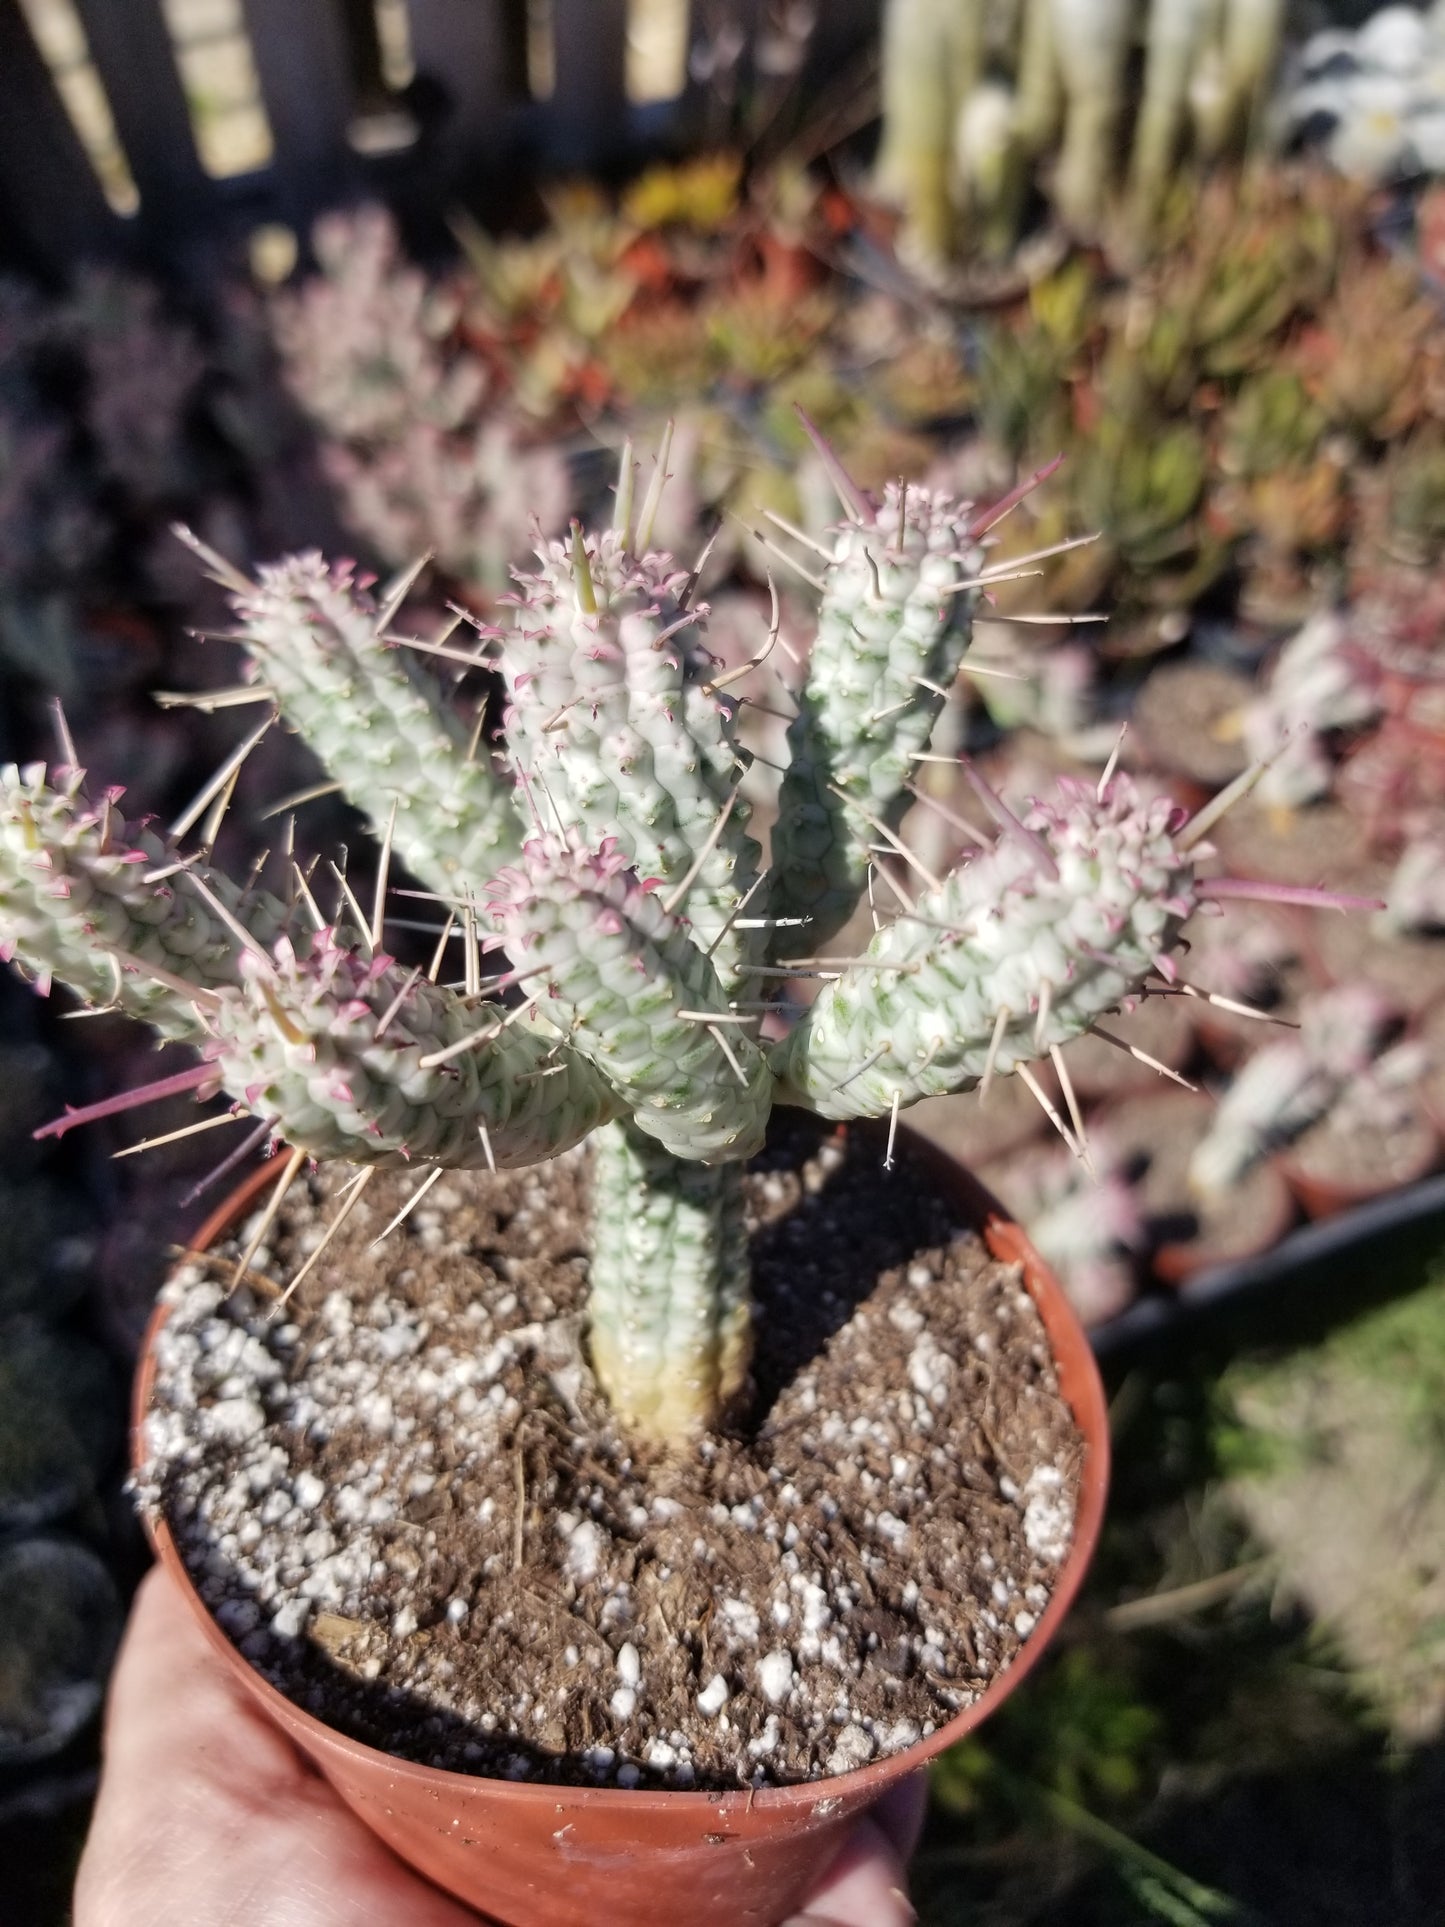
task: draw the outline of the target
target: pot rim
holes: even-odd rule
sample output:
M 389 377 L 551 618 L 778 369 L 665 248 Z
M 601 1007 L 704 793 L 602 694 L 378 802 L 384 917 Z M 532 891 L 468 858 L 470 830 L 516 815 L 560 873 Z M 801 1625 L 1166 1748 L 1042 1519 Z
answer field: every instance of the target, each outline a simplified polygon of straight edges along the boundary
M 1025 1233 L 969 1170 L 919 1134 L 900 1126 L 912 1155 L 949 1201 L 962 1204 L 970 1228 L 980 1233 L 994 1258 L 1023 1266 L 1024 1282 L 1044 1324 L 1057 1372 L 1071 1381 L 1075 1397 L 1065 1397 L 1085 1446 L 1071 1546 L 1052 1586 L 1048 1604 L 1013 1661 L 992 1677 L 977 1699 L 908 1748 L 847 1772 L 781 1786 L 697 1790 L 574 1786 L 540 1781 L 517 1782 L 406 1761 L 334 1729 L 278 1690 L 226 1637 L 194 1585 L 166 1520 L 142 1514 L 142 1525 L 159 1562 L 176 1578 L 217 1654 L 249 1676 L 247 1684 L 280 1724 L 309 1731 L 316 1743 L 363 1757 L 403 1782 L 478 1790 L 506 1806 L 565 1796 L 570 1803 L 599 1804 L 635 1815 L 690 1806 L 704 1812 L 735 1801 L 749 1810 L 817 1809 L 819 1802 L 840 1798 L 861 1809 L 899 1779 L 955 1744 L 983 1722 L 1041 1660 L 1082 1585 L 1100 1535 L 1109 1482 L 1110 1456 L 1107 1403 L 1091 1345 L 1062 1285 Z M 274 1157 L 243 1179 L 202 1225 L 175 1264 L 203 1254 L 225 1234 L 281 1166 Z M 148 1322 L 134 1386 L 131 1413 L 131 1468 L 143 1463 L 144 1431 L 155 1376 L 154 1345 L 170 1307 L 158 1302 Z M 875 1120 L 841 1128 L 882 1139 Z

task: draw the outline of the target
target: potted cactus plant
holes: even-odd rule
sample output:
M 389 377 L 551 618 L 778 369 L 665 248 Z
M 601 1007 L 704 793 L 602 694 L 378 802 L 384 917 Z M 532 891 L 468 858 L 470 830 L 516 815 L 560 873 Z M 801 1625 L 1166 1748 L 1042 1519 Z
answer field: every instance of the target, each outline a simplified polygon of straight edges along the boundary
M 1175 935 L 1199 904 L 1252 887 L 1203 873 L 1208 827 L 1239 786 L 1192 820 L 1108 770 L 1016 815 L 975 775 L 999 836 L 946 877 L 923 874 L 900 834 L 915 769 L 966 654 L 975 600 L 1014 565 L 989 564 L 986 534 L 1024 491 L 985 509 L 903 483 L 867 498 L 820 441 L 845 517 L 796 567 L 816 575 L 821 610 L 766 861 L 749 832 L 729 680 L 706 650 L 696 576 L 650 548 L 667 449 L 639 507 L 627 450 L 610 529 L 542 543 L 496 629 L 420 648 L 499 674 L 507 696 L 505 756 L 460 719 L 396 630 L 407 581 L 378 604 L 348 568 L 301 556 L 246 579 L 209 556 L 233 593 L 250 694 L 307 739 L 381 832 L 380 872 L 369 913 L 341 872 L 333 915 L 293 863 L 285 897 L 238 885 L 88 792 L 74 753 L 0 777 L 0 942 L 25 972 L 199 1047 L 196 1067 L 54 1126 L 157 1095 L 222 1093 L 278 1149 L 268 1196 L 227 1256 L 181 1270 L 146 1361 L 138 1477 L 158 1545 L 247 1682 L 379 1833 L 442 1884 L 511 1921 L 757 1919 L 787 1911 L 863 1802 L 985 1712 L 1031 1662 L 1077 1584 L 1102 1505 L 1103 1406 L 1081 1334 L 1025 1245 L 959 1177 L 882 1201 L 876 1170 L 902 1156 L 900 1110 L 1016 1075 L 1087 1157 L 1061 1046 L 1151 984 L 1179 993 Z M 404 863 L 445 918 L 431 970 L 384 951 L 393 862 Z M 901 1224 L 904 1243 L 857 1319 L 835 1273 L 877 1258 L 877 1218 Z M 748 1219 L 784 1280 L 756 1342 Z M 788 1159 L 765 1148 L 779 1107 L 822 1121 Z M 828 946 L 871 899 L 875 931 L 858 957 L 839 962 Z M 591 1223 L 576 1218 L 582 1141 L 590 1140 Z M 458 1304 L 455 1278 L 481 1266 L 491 1297 Z M 800 1303 L 816 1326 L 779 1384 Z M 829 1131 L 877 1119 L 876 1156 Z M 390 1718 L 405 1730 L 395 1759 L 364 1743 Z M 972 1222 L 1017 1272 L 951 1236 Z M 1002 1354 L 1015 1355 L 1014 1418 L 1001 1416 Z M 451 932 L 461 937 L 462 980 L 438 981 Z M 345 1188 L 303 1176 L 307 1163 L 354 1168 Z M 669 1678 L 688 1703 L 685 1721 L 656 1706 Z M 922 1568 L 896 1580 L 878 1562 L 889 1548 Z M 422 1572 L 443 1588 L 420 1605 L 404 1588 Z M 370 1267 L 400 1252 L 385 1301 Z M 1042 1058 L 1058 1079 L 1062 1113 L 1032 1067 Z M 857 1521 L 847 1559 L 822 1556 Z M 832 1228 L 821 1271 L 808 1240 Z

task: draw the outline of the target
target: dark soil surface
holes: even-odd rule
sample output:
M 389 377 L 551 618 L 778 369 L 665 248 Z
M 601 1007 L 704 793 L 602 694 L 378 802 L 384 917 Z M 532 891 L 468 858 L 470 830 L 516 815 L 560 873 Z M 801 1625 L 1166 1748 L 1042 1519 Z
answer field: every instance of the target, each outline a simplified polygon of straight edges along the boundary
M 171 1286 L 141 1495 L 164 1512 L 218 1621 L 278 1687 L 337 1727 L 413 1759 L 519 1779 L 710 1787 L 786 1782 L 844 1770 L 911 1744 L 973 1700 L 1034 1629 L 1070 1541 L 1081 1452 L 1036 1313 L 1014 1268 L 997 1264 L 907 1162 L 885 1174 L 876 1148 L 796 1131 L 750 1175 L 761 1363 L 752 1429 L 671 1454 L 636 1451 L 613 1430 L 581 1351 L 587 1204 L 586 1156 L 494 1178 L 449 1174 L 384 1244 L 370 1246 L 422 1177 L 379 1175 L 283 1314 L 245 1291 L 223 1303 L 224 1266 L 187 1266 Z M 319 1240 L 339 1178 L 297 1186 L 255 1268 L 283 1282 Z

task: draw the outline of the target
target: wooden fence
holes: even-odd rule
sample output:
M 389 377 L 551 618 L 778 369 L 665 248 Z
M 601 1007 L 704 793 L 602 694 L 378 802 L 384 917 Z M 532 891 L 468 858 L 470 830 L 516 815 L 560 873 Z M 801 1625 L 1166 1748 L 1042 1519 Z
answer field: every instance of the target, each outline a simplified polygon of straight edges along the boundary
M 138 260 L 201 284 L 260 227 L 276 223 L 302 235 L 320 208 L 375 194 L 415 217 L 459 203 L 495 207 L 532 174 L 627 165 L 656 150 L 675 152 L 726 131 L 726 103 L 756 86 L 776 85 L 780 54 L 800 63 L 791 80 L 800 95 L 816 94 L 855 68 L 876 38 L 880 0 L 0 0 L 0 254 L 54 274 L 93 256 Z M 660 26 L 680 54 L 675 95 L 629 85 L 629 43 Z M 229 160 L 210 151 L 232 122 L 240 132 Z M 206 92 L 211 69 L 231 94 L 219 102 Z

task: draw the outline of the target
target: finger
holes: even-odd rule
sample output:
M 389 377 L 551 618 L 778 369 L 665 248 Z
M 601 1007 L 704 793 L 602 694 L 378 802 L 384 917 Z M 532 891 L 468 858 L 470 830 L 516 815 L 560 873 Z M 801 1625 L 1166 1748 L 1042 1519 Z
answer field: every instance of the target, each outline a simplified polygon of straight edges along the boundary
M 911 1927 L 917 1916 L 907 1897 L 905 1866 L 895 1844 L 872 1814 L 858 1823 L 843 1850 L 801 1912 L 786 1923 L 784 1927 Z
M 359 1822 L 227 1675 L 169 1578 L 155 1571 L 141 1587 L 111 1687 L 105 1733 L 105 1762 L 96 1809 L 77 1880 L 73 1927 L 318 1927 L 477 1927 L 477 1918 L 409 1871 Z

